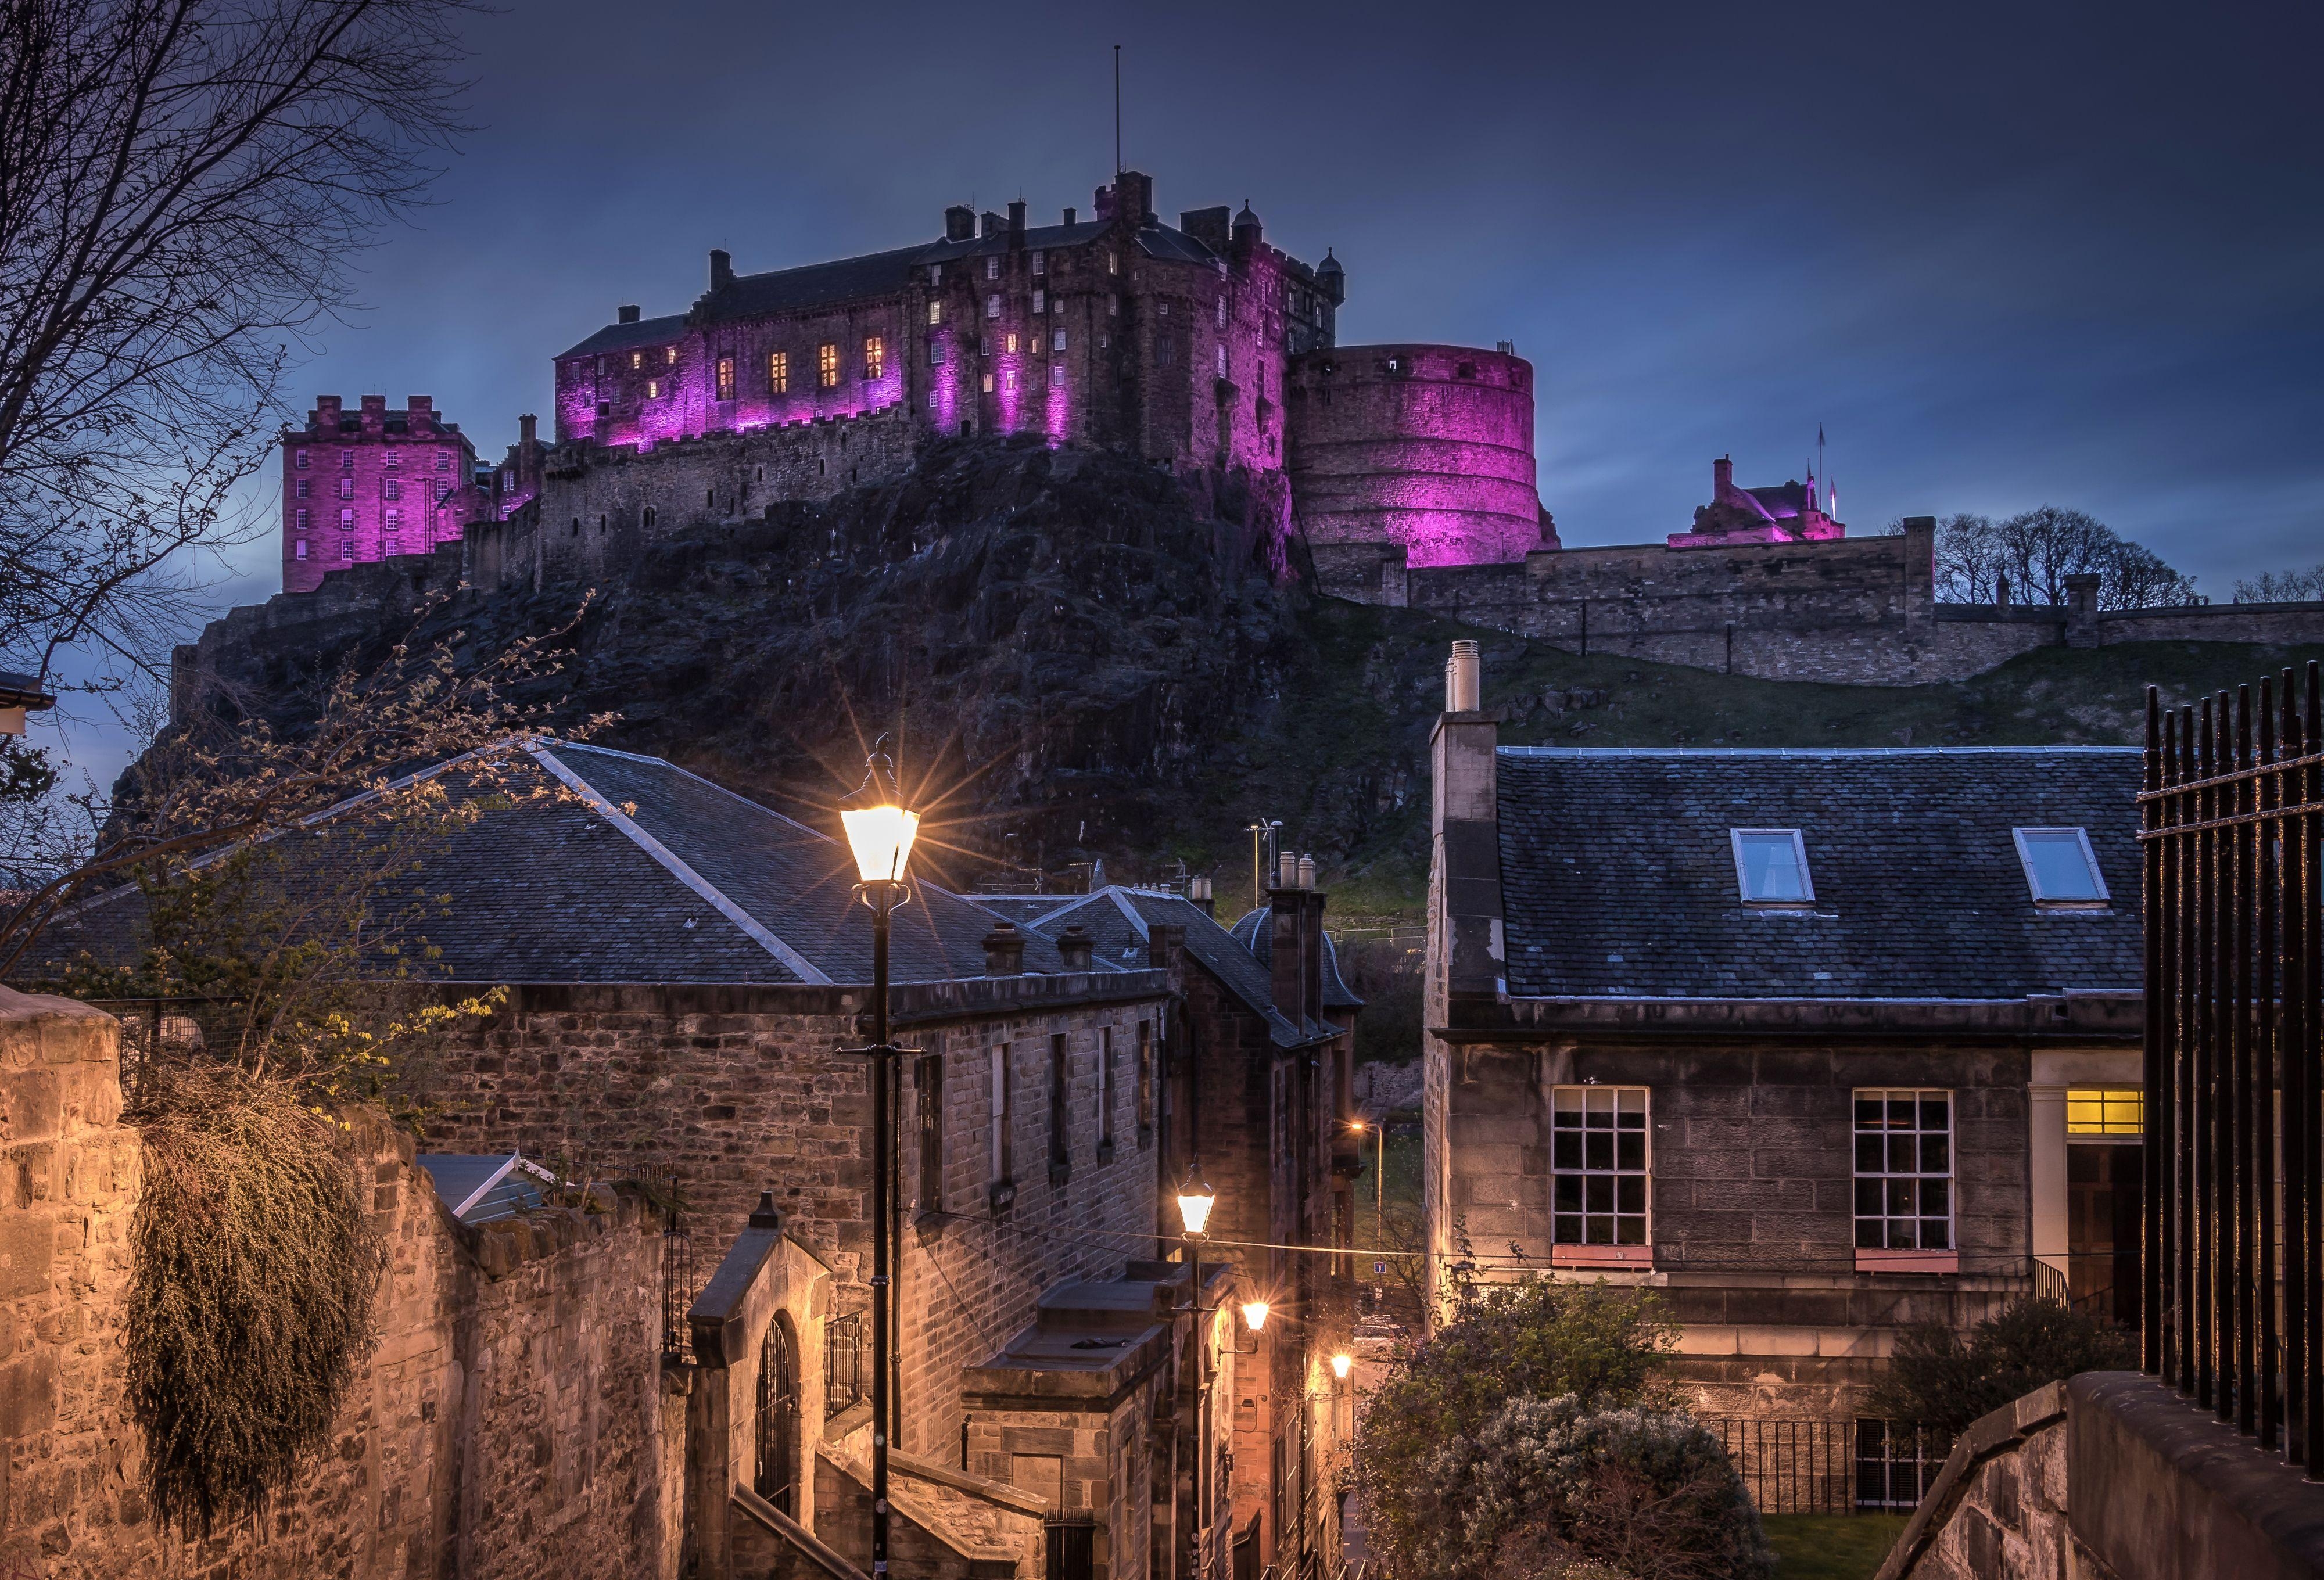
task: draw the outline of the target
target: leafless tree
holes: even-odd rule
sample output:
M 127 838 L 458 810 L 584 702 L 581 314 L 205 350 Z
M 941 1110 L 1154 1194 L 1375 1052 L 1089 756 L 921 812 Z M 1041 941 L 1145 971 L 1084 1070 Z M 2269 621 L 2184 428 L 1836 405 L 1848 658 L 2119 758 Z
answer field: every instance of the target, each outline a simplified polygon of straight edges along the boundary
M 1935 547 L 1939 597 L 1958 603 L 2061 605 L 2068 603 L 2067 579 L 2085 574 L 2099 576 L 2098 607 L 2112 610 L 2199 602 L 2192 579 L 2177 572 L 2144 547 L 2125 539 L 2094 518 L 2080 510 L 2044 506 L 1997 521 L 1982 515 L 1957 514 L 1940 521 Z
M 385 221 L 419 201 L 456 131 L 457 24 L 467 0 L 0 0 L 0 666 L 49 678 L 68 649 L 91 650 L 115 666 L 151 671 L 187 616 L 203 554 L 256 535 L 265 523 L 234 508 L 234 490 L 267 455 L 284 367 L 308 329 L 352 307 L 350 262 Z
M 2302 569 L 2263 573 L 2255 578 L 2237 580 L 2233 601 L 2239 602 L 2308 602 L 2324 600 L 2324 564 Z

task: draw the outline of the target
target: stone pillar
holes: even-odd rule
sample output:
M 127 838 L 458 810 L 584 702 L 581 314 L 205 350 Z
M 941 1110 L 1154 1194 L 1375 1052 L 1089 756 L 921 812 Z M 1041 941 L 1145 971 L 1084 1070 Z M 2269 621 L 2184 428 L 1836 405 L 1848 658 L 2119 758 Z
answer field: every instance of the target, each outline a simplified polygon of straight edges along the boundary
M 2028 1088 L 2029 1151 L 2029 1235 L 2031 1255 L 2052 1267 L 2062 1279 L 2070 1272 L 2068 1219 L 2067 1086 L 2037 1080 Z
M 2070 648 L 2092 648 L 2099 646 L 2098 597 L 2101 578 L 2094 574 L 2065 577 L 2068 598 L 2068 612 L 2065 641 Z
M 1907 637 L 1928 636 L 1934 622 L 1934 538 L 1937 520 L 1932 516 L 1907 517 L 1903 521 L 1904 553 L 1903 613 Z

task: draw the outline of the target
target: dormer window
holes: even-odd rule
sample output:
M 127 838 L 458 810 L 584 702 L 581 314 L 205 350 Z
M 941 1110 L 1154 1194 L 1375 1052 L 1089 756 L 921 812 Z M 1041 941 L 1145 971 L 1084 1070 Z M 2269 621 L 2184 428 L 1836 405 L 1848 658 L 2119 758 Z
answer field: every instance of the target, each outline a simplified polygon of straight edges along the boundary
M 2083 828 L 2079 827 L 2015 828 L 2015 843 L 2034 904 L 2045 906 L 2090 906 L 2106 905 L 2110 896 Z
M 1814 893 L 1799 830 L 1738 829 L 1729 831 L 1741 898 L 1746 905 L 1775 907 L 1803 907 L 1813 904 Z

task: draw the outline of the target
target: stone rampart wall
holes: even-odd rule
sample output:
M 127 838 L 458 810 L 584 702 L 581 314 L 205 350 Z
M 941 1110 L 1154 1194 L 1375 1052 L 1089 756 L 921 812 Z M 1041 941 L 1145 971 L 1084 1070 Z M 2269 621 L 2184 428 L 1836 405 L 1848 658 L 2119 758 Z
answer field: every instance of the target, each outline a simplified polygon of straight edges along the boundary
M 664 1414 L 658 1343 L 659 1236 L 630 1200 L 604 1214 L 550 1213 L 477 1231 L 452 1222 L 402 1136 L 358 1112 L 354 1139 L 392 1263 L 380 1296 L 380 1346 L 357 1372 L 328 1450 L 277 1498 L 257 1529 L 237 1526 L 197 1541 L 158 1531 L 142 1489 L 142 1441 L 128 1417 L 122 1325 L 140 1172 L 138 1131 L 121 1123 L 116 1023 L 85 1006 L 0 991 L 0 1570 L 54 1580 L 304 1580 L 325 1574 L 359 1580 L 454 1574 L 483 1579 L 553 1574 L 564 1580 L 666 1580 L 677 1573 L 678 1414 Z

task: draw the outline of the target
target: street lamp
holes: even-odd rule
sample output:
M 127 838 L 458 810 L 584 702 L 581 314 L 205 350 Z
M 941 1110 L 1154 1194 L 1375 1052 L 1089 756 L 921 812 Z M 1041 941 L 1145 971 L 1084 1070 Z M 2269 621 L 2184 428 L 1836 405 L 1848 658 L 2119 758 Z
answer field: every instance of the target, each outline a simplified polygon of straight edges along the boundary
M 1333 1355 L 1330 1364 L 1335 1378 L 1343 1382 L 1348 1378 L 1352 1365 L 1352 1356 L 1343 1352 Z
M 1241 1309 L 1249 1330 L 1255 1334 L 1263 1329 L 1270 1310 L 1268 1303 L 1262 1299 L 1242 1303 Z
M 1210 1488 L 1209 1447 L 1207 1428 L 1210 1383 L 1207 1336 L 1204 1332 L 1203 1281 L 1198 1249 L 1217 1195 L 1207 1183 L 1200 1182 L 1192 1162 L 1176 1197 L 1182 1216 L 1183 1241 L 1187 1253 L 1191 1275 L 1190 1307 L 1194 1318 L 1201 1406 L 1195 1419 L 1197 1469 L 1194 1541 L 1199 1553 Z
M 893 1045 L 889 1031 L 890 922 L 894 909 L 908 901 L 908 867 L 919 816 L 904 806 L 890 760 L 881 751 L 883 735 L 867 758 L 865 781 L 842 809 L 843 826 L 860 876 L 853 893 L 872 910 L 873 920 L 872 1045 L 851 1052 L 867 1055 L 872 1062 L 875 1165 L 872 1189 L 873 1259 L 872 1573 L 876 1580 L 886 1580 L 890 1537 L 889 1467 L 893 1408 L 890 1391 L 894 1321 L 890 1190 L 895 1162 L 895 1139 L 890 1111 L 893 1061 L 908 1052 Z

